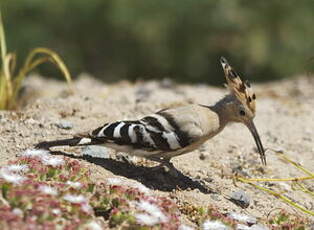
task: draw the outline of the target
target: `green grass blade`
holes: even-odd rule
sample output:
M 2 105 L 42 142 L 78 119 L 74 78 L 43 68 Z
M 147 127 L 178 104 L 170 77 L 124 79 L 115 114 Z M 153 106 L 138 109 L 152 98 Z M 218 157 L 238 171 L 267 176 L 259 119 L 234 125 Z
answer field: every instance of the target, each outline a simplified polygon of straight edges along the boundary
M 4 30 L 2 17 L 1 10 L 0 11 L 0 45 L 1 53 L 2 63 L 3 65 L 6 54 L 7 50 L 6 45 L 5 34 Z
M 0 110 L 6 109 L 7 100 L 6 93 L 6 89 L 5 76 L 4 78 L 3 73 L 1 69 L 0 76 Z
M 58 54 L 51 50 L 46 48 L 38 47 L 40 48 L 36 48 L 31 51 L 26 60 L 24 67 L 29 70 L 28 66 L 29 67 L 36 55 L 46 55 L 52 59 L 54 64 L 59 68 L 68 83 L 71 83 L 71 76 L 69 71 L 61 58 Z
M 23 80 L 25 79 L 26 75 L 38 66 L 44 63 L 49 62 L 53 63 L 62 73 L 66 80 L 70 85 L 72 81 L 70 73 L 60 56 L 53 51 L 49 49 L 45 48 L 35 48 L 29 53 L 23 66 L 14 80 L 14 88 L 13 99 L 12 97 L 10 108 L 14 107 L 16 103 L 15 102 L 20 88 Z
M 5 56 L 5 57 L 3 65 L 3 71 L 5 79 L 7 90 L 7 97 L 10 98 L 12 97 L 13 93 L 12 79 L 11 72 L 11 66 L 14 65 L 15 61 L 15 55 L 14 55 L 10 53 Z
M 6 46 L 5 35 L 3 25 L 1 10 L 0 11 L 0 44 L 1 58 L 0 81 L 0 109 L 4 109 L 6 108 L 7 98 L 6 92 L 6 88 L 7 82 L 6 84 L 6 79 L 4 71 L 4 65 L 6 53 Z

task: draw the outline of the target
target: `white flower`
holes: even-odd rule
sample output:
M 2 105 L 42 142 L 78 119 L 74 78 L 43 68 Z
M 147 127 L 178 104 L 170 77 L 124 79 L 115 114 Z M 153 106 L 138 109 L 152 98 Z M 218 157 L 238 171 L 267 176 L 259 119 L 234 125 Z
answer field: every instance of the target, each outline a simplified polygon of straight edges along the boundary
M 12 213 L 13 213 L 17 216 L 23 216 L 23 211 L 22 210 L 18 208 L 14 208 L 12 211 Z
M 67 181 L 66 184 L 73 188 L 78 189 L 82 187 L 82 184 L 79 182 Z
M 50 156 L 48 155 L 43 155 L 40 157 L 43 164 L 49 166 L 49 165 L 55 167 L 63 165 L 65 162 L 62 158 Z
M 146 201 L 141 201 L 138 205 L 139 208 L 145 211 L 151 215 L 157 218 L 162 222 L 167 222 L 168 220 L 168 219 L 163 213 L 157 206 L 150 203 Z
M 20 156 L 25 157 L 32 157 L 30 158 L 36 157 L 40 157 L 44 155 L 48 155 L 49 152 L 47 150 L 35 149 L 29 149 L 27 150 L 23 152 L 22 152 Z
M 194 230 L 194 228 L 188 226 L 183 224 L 181 224 L 178 229 L 179 230 Z
M 228 214 L 229 217 L 233 219 L 241 222 L 255 224 L 257 221 L 255 217 L 252 217 L 244 214 L 234 213 L 236 212 L 232 212 Z
M 14 164 L 6 166 L 5 165 L 5 169 L 9 170 L 8 171 L 17 173 L 22 172 L 26 172 L 30 169 L 29 168 L 27 165 L 23 164 L 17 165 L 19 164 Z
M 153 225 L 159 223 L 163 223 L 168 221 L 168 219 L 163 213 L 157 206 L 150 203 L 146 201 L 141 201 L 138 203 L 136 203 L 137 207 L 141 210 L 145 211 L 148 214 L 140 213 L 136 214 L 135 216 L 138 222 L 142 224 L 149 225 Z
M 121 185 L 122 184 L 122 180 L 118 178 L 107 178 L 107 183 L 110 185 Z
M 239 224 L 238 224 L 236 228 L 238 230 L 249 230 L 252 228 L 248 226 L 247 225 Z
M 63 199 L 75 204 L 85 203 L 87 202 L 87 198 L 82 195 L 74 195 L 68 194 L 64 196 Z
M 45 185 L 41 185 L 39 188 L 40 191 L 44 193 L 50 195 L 54 195 L 55 197 L 58 193 L 56 189 L 50 186 Z
M 135 183 L 129 186 L 136 188 L 141 192 L 143 193 L 147 193 L 146 194 L 150 192 L 150 189 L 143 185 L 144 184 L 139 183 Z
M 129 181 L 127 180 L 123 180 L 119 178 L 107 178 L 107 184 L 112 185 L 122 185 L 134 188 L 137 188 L 140 192 L 145 193 L 149 193 L 150 191 L 151 190 L 142 184 L 138 182 Z
M 99 225 L 96 221 L 92 221 L 90 222 L 85 225 L 84 224 L 84 229 L 93 230 L 101 230 L 103 229 L 100 224 Z
M 5 168 L 2 168 L 0 172 L 0 177 L 1 177 L 6 181 L 13 184 L 20 184 L 26 180 L 26 177 L 22 176 L 18 174 L 13 173 L 9 171 Z
M 86 212 L 87 213 L 91 213 L 92 211 L 92 207 L 86 202 L 84 202 L 81 206 L 82 211 Z
M 138 223 L 145 225 L 151 226 L 156 224 L 159 223 L 158 219 L 150 215 L 141 213 L 139 214 L 135 214 L 135 217 Z
M 51 210 L 54 215 L 58 215 L 62 213 L 61 212 L 60 209 L 53 209 Z
M 203 223 L 203 230 L 227 230 L 230 228 L 222 223 L 223 222 L 217 221 L 210 221 L 208 220 Z

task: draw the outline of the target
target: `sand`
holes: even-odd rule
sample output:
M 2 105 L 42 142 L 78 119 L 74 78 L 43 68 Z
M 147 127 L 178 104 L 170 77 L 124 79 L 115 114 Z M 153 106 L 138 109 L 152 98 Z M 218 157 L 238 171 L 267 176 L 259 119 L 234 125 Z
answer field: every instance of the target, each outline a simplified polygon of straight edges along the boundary
M 83 74 L 73 84 L 74 93 L 70 93 L 65 83 L 33 76 L 28 79 L 22 94 L 22 108 L 14 112 L 0 111 L 0 165 L 6 164 L 8 160 L 14 159 L 21 151 L 31 148 L 40 141 L 64 138 L 93 129 L 107 122 L 126 119 L 136 119 L 164 108 L 191 103 L 211 105 L 226 94 L 228 90 L 205 85 L 185 85 L 175 84 L 167 80 L 160 82 L 155 81 L 131 83 L 126 81 L 110 84 L 106 84 Z M 185 155 L 173 158 L 172 161 L 178 170 L 178 175 L 151 169 L 157 164 L 135 157 L 122 157 L 108 148 L 109 157 L 102 158 L 81 157 L 82 148 L 58 148 L 64 153 L 77 158 L 92 171 L 93 180 L 102 180 L 108 177 L 122 177 L 141 182 L 156 193 L 170 197 L 178 203 L 186 202 L 198 206 L 217 205 L 221 211 L 243 213 L 259 218 L 264 218 L 275 209 L 284 209 L 292 213 L 304 214 L 276 198 L 249 185 L 233 181 L 232 176 L 236 172 L 240 175 L 250 177 L 281 178 L 306 176 L 291 165 L 279 159 L 278 154 L 271 150 L 267 151 L 267 167 L 262 166 L 253 138 L 246 127 L 241 124 L 230 124 L 218 135 L 204 144 L 201 148 Z M 255 122 L 265 148 L 282 151 L 289 157 L 314 172 L 314 78 L 300 77 L 293 79 L 261 84 L 253 84 L 257 97 L 257 113 Z M 282 192 L 308 209 L 314 211 L 314 200 L 300 191 L 293 191 L 287 181 L 278 183 L 268 183 L 268 187 Z M 241 208 L 228 199 L 232 192 L 243 190 L 251 198 L 249 208 Z M 55 125 L 63 121 L 72 123 L 73 128 L 63 129 Z M 313 180 L 306 183 L 309 188 L 314 190 Z

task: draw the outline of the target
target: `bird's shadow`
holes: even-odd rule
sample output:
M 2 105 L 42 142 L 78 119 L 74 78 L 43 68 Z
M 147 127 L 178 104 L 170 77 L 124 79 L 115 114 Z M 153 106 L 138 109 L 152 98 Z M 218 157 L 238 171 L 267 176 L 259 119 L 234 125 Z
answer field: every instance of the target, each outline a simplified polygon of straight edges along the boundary
M 128 162 L 118 160 L 109 158 L 92 157 L 88 155 L 79 156 L 67 153 L 60 151 L 50 151 L 51 154 L 56 155 L 61 155 L 66 156 L 72 158 L 85 160 L 89 162 L 100 166 L 106 169 L 117 175 L 123 176 L 132 179 L 136 180 L 143 184 L 149 188 L 156 190 L 165 191 L 171 191 L 176 189 L 181 190 L 188 190 L 199 189 L 200 192 L 207 194 L 214 193 L 204 182 L 196 180 L 186 176 L 181 172 L 174 167 L 175 173 L 166 172 L 161 168 L 157 170 L 154 170 L 154 167 L 147 167 L 139 165 L 135 165 Z

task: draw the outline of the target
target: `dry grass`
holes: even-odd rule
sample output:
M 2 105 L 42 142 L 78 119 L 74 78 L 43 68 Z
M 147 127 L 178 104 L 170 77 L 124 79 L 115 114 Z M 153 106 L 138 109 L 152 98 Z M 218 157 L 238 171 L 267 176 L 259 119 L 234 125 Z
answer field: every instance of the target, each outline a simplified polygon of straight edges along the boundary
M 60 56 L 53 51 L 49 49 L 45 48 L 36 48 L 30 51 L 22 67 L 18 71 L 16 68 L 16 54 L 14 53 L 7 52 L 5 33 L 1 14 L 0 10 L 0 38 L 1 62 L 0 75 L 0 110 L 9 109 L 15 109 L 17 105 L 17 96 L 20 89 L 23 81 L 29 73 L 41 64 L 50 62 L 56 66 L 60 70 L 69 84 L 71 81 L 71 77 L 69 72 L 66 66 Z
M 303 212 L 312 216 L 314 216 L 314 212 L 313 211 L 306 208 L 294 201 L 290 199 L 282 193 L 282 191 L 278 192 L 267 188 L 260 185 L 256 184 L 256 182 L 280 182 L 284 181 L 287 182 L 291 182 L 291 186 L 293 190 L 298 190 L 303 192 L 308 195 L 313 197 L 314 195 L 313 191 L 312 191 L 303 183 L 301 182 L 308 180 L 314 180 L 314 173 L 309 170 L 305 168 L 300 164 L 292 160 L 282 152 L 280 151 L 275 151 L 278 155 L 279 158 L 285 161 L 299 170 L 308 175 L 307 177 L 282 178 L 245 178 L 237 177 L 236 180 L 249 184 L 260 190 L 264 191 L 274 196 L 282 201 Z

